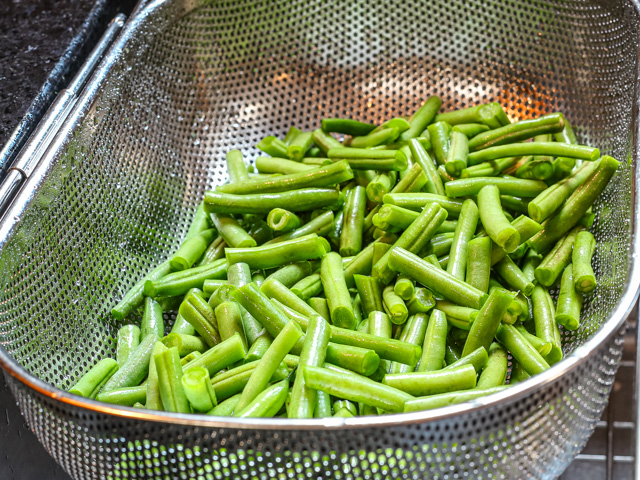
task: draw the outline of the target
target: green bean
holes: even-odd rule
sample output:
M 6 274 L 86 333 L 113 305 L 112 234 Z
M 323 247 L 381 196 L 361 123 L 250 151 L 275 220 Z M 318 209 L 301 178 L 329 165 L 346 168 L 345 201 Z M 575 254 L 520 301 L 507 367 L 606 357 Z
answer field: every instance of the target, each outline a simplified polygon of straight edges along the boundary
M 140 386 L 124 387 L 111 390 L 108 392 L 99 393 L 96 398 L 98 401 L 125 406 L 133 406 L 137 403 L 145 403 L 147 400 L 146 396 L 147 390 L 146 385 Z
M 277 237 L 265 243 L 263 246 L 290 240 L 311 234 L 324 235 L 328 232 L 333 224 L 334 218 L 334 213 L 331 211 L 327 211 L 298 228 Z
M 337 399 L 333 404 L 333 411 L 336 412 L 333 416 L 336 417 L 340 416 L 343 417 L 353 417 L 358 415 L 358 408 L 354 403 L 347 400 Z
M 412 279 L 405 275 L 402 274 L 397 277 L 394 287 L 394 292 L 402 299 L 406 301 L 410 300 L 414 294 L 415 288 L 415 283 Z
M 362 236 L 366 204 L 365 188 L 357 186 L 347 193 L 344 209 L 344 221 L 340 237 L 340 254 L 343 256 L 350 256 L 358 254 L 362 248 Z
M 330 327 L 327 321 L 316 315 L 310 318 L 305 341 L 300 355 L 299 366 L 323 366 L 330 335 Z M 316 391 L 307 387 L 305 383 L 303 375 L 296 375 L 296 377 L 291 394 L 291 401 L 288 412 L 289 418 L 312 418 L 316 403 Z
M 442 265 L 440 263 L 437 256 L 432 253 L 422 258 L 426 261 L 438 269 L 443 269 Z
M 144 287 L 147 282 L 152 282 L 167 275 L 171 272 L 169 261 L 165 261 L 140 280 L 127 292 L 119 303 L 112 309 L 111 313 L 113 317 L 120 321 L 123 319 L 136 309 L 143 303 L 144 295 Z
M 424 340 L 422 354 L 421 358 L 416 370 L 418 372 L 429 372 L 442 369 L 444 366 L 444 361 L 446 346 L 446 342 L 448 326 L 445 314 L 438 310 L 433 310 L 429 318 L 428 324 Z
M 116 358 L 118 366 L 124 365 L 132 352 L 137 347 L 140 342 L 141 336 L 141 329 L 134 325 L 125 325 L 119 329 L 117 336 L 117 341 Z
M 437 162 L 440 165 L 445 165 L 450 146 L 451 125 L 446 122 L 441 121 L 437 121 L 427 127 L 431 142 L 433 151 Z
M 492 240 L 488 237 L 479 237 L 470 240 L 468 243 L 467 254 L 467 260 L 465 282 L 483 292 L 488 292 L 491 269 Z
M 278 335 L 274 339 L 271 345 L 264 355 L 259 361 L 243 391 L 242 397 L 236 408 L 235 412 L 240 412 L 250 404 L 265 388 L 273 374 L 284 358 L 303 335 L 302 331 L 298 325 L 293 321 L 289 321 Z M 238 416 L 238 413 L 234 413 L 234 416 Z
M 304 366 L 302 370 L 307 386 L 342 398 L 372 406 L 396 413 L 402 411 L 405 402 L 413 398 L 412 396 L 392 387 L 386 386 L 365 377 L 355 374 L 344 374 L 324 368 L 309 366 Z
M 189 363 L 190 362 L 202 356 L 202 353 L 198 351 L 192 351 L 192 352 L 185 356 L 181 358 L 181 364 L 183 367 Z
M 531 346 L 528 342 L 516 328 L 510 325 L 501 325 L 495 335 L 499 342 L 509 350 L 514 358 L 531 377 L 548 369 L 549 365 L 536 349 Z
M 477 178 L 468 178 L 456 180 L 447 183 L 445 187 L 446 192 L 449 197 L 456 197 L 478 195 L 481 190 L 487 186 L 494 186 L 499 189 L 499 194 L 508 195 L 515 195 L 521 197 L 534 197 L 546 189 L 546 184 L 540 181 L 507 177 L 481 177 Z
M 233 300 L 232 293 L 237 287 L 230 284 L 226 284 L 217 289 L 210 297 L 208 303 L 211 308 L 214 309 L 224 302 L 227 301 Z
M 139 345 L 131 353 L 127 360 L 109 379 L 103 386 L 102 391 L 107 392 L 114 389 L 139 385 L 148 374 L 149 365 L 149 361 L 155 342 L 160 339 L 152 334 L 142 338 Z
M 408 209 L 420 211 L 427 205 L 431 203 L 435 203 L 439 205 L 447 211 L 450 217 L 457 218 L 461 211 L 463 201 L 439 195 L 426 193 L 391 193 L 383 196 L 383 203 Z
M 465 123 L 461 124 L 453 125 L 452 132 L 459 132 L 464 134 L 470 139 L 491 129 L 487 125 L 480 123 Z
M 517 231 L 520 236 L 520 244 L 522 245 L 529 239 L 542 230 L 542 226 L 525 215 L 522 215 L 511 222 L 512 227 Z M 507 254 L 503 248 L 496 244 L 492 245 L 491 260 L 491 265 L 494 265 L 504 258 Z M 511 255 L 516 251 L 514 250 Z
M 290 174 L 307 172 L 316 169 L 317 165 L 311 165 L 281 158 L 267 157 L 258 157 L 255 162 L 257 170 L 261 173 L 271 173 Z
M 287 146 L 290 145 L 293 139 L 302 132 L 301 130 L 294 126 L 291 126 L 287 132 L 287 133 L 284 138 L 283 141 Z
M 493 129 L 497 128 L 510 122 L 499 103 L 495 102 L 490 104 L 481 105 L 439 114 L 435 117 L 435 121 L 445 121 L 452 125 L 456 125 L 464 123 L 481 123 L 486 125 Z
M 565 268 L 562 276 L 560 290 L 557 303 L 557 308 L 555 316 L 555 320 L 562 325 L 568 330 L 576 330 L 580 325 L 580 314 L 583 301 L 583 297 L 581 292 L 577 292 L 574 285 L 574 278 L 572 265 L 570 264 Z
M 422 346 L 423 345 L 428 323 L 428 316 L 424 313 L 417 313 L 419 314 L 412 315 L 403 326 L 402 333 L 399 340 L 418 346 Z M 399 362 L 392 362 L 389 369 L 389 373 L 405 373 L 413 370 L 412 366 Z
M 176 347 L 180 357 L 184 357 L 194 351 L 197 351 L 201 353 L 205 352 L 209 347 L 203 339 L 197 336 L 173 333 L 171 333 L 162 339 L 162 342 L 167 348 Z
M 471 326 L 478 314 L 478 310 L 460 306 L 453 303 L 442 300 L 437 300 L 436 304 L 436 308 L 441 311 L 446 315 L 447 320 L 451 325 L 464 330 L 469 330 Z
M 326 236 L 331 242 L 332 245 L 339 248 L 341 232 L 344 224 L 344 208 L 341 208 L 335 215 L 333 222 L 333 224 L 327 233 Z
M 206 279 L 219 279 L 225 276 L 228 268 L 227 263 L 223 258 L 210 264 L 192 268 L 177 272 L 170 273 L 157 280 L 148 279 L 144 285 L 144 294 L 150 297 L 154 297 L 174 296 L 186 294 L 191 288 L 202 288 L 203 284 Z
M 358 291 L 364 314 L 367 318 L 373 311 L 383 311 L 383 304 L 382 293 L 380 287 L 379 280 L 373 277 L 360 275 L 355 274 L 354 277 L 356 287 Z
M 276 337 L 288 322 L 288 317 L 253 283 L 251 283 L 239 288 L 233 292 L 234 299 L 244 307 L 257 321 L 261 323 L 272 337 Z
M 559 337 L 558 328 L 555 319 L 555 314 L 551 297 L 546 289 L 541 286 L 536 286 L 533 291 L 532 295 L 533 309 L 533 317 L 535 325 L 535 335 L 540 339 L 551 344 L 551 350 L 549 354 L 545 356 L 546 361 L 550 364 L 556 363 L 562 359 L 563 354 Z
M 208 229 L 197 234 L 184 241 L 178 250 L 171 256 L 169 260 L 172 271 L 179 271 L 189 269 L 200 258 L 207 248 L 217 236 L 216 229 Z
M 392 245 L 378 241 L 372 243 L 373 247 L 372 265 L 374 265 L 391 249 Z M 372 268 L 369 271 L 370 274 L 372 272 Z
M 98 362 L 86 373 L 76 383 L 68 392 L 87 398 L 94 399 L 103 387 L 118 370 L 118 362 L 110 358 L 104 358 Z
M 552 348 L 552 344 L 543 340 L 528 332 L 523 325 L 516 326 L 516 328 L 523 337 L 538 353 L 544 357 L 550 353 Z
M 184 366 L 183 369 L 185 372 L 192 368 L 199 367 L 205 367 L 211 376 L 224 368 L 245 358 L 247 353 L 247 349 L 239 333 L 234 335 L 215 346 L 207 350 L 201 355 Z
M 287 144 L 287 154 L 290 159 L 296 161 L 301 161 L 307 152 L 311 147 L 313 143 L 312 132 L 301 132 L 294 137 L 291 142 Z
M 302 223 L 301 219 L 293 213 L 281 208 L 278 208 L 271 210 L 267 216 L 267 223 L 272 230 L 280 232 L 287 232 L 299 227 Z
M 426 180 L 425 189 L 428 193 L 436 194 L 444 196 L 445 194 L 444 186 L 440 177 L 438 174 L 434 163 L 425 149 L 418 140 L 412 138 L 409 143 L 411 153 L 414 160 L 421 168 L 424 176 Z
M 182 386 L 187 399 L 195 412 L 205 413 L 211 410 L 217 403 L 217 399 L 215 393 L 211 384 L 208 371 L 203 367 L 198 367 L 185 372 L 181 380 Z
M 503 207 L 517 213 L 524 215 L 528 215 L 528 205 L 531 201 L 529 199 L 516 197 L 508 195 L 501 195 L 500 200 Z
M 397 180 L 397 172 L 392 170 L 390 171 L 384 171 L 377 174 L 373 180 L 366 185 L 366 196 L 371 202 L 381 203 L 383 196 L 391 191 Z
M 205 300 L 202 296 L 200 292 L 194 289 L 186 296 L 179 308 L 179 312 L 184 318 L 188 322 L 193 326 L 196 331 L 205 341 L 211 348 L 221 341 L 213 309 Z
M 369 148 L 374 147 L 392 142 L 397 139 L 401 132 L 399 128 L 392 127 L 392 128 L 378 128 L 363 136 L 352 137 L 349 143 L 350 146 L 354 148 Z
M 356 120 L 335 118 L 326 118 L 321 120 L 322 129 L 324 132 L 331 133 L 339 133 L 352 136 L 361 136 L 366 135 L 376 128 L 376 126 L 368 123 L 364 123 Z
M 486 389 L 499 386 L 504 385 L 506 378 L 508 367 L 508 356 L 507 351 L 503 349 L 498 343 L 492 343 L 489 350 L 489 356 L 486 367 L 482 371 L 476 385 L 476 389 Z
M 444 367 L 444 370 L 449 370 L 462 365 L 472 365 L 475 369 L 477 373 L 480 373 L 485 367 L 488 362 L 488 355 L 487 351 L 484 347 L 480 347 L 465 356 L 461 354 L 461 357 L 456 361 Z M 467 332 L 461 331 L 462 334 Z
M 320 274 L 312 274 L 302 279 L 297 282 L 291 287 L 291 291 L 303 300 L 307 301 L 312 297 L 316 296 L 322 293 L 323 289 Z
M 572 175 L 549 187 L 541 193 L 528 204 L 528 212 L 530 217 L 538 222 L 541 222 L 553 214 L 575 190 L 583 184 L 599 167 L 601 161 L 585 163 Z
M 326 155 L 329 150 L 333 148 L 341 148 L 342 144 L 329 134 L 324 132 L 320 129 L 317 129 L 312 132 L 312 138 L 315 145 Z
M 141 321 L 140 334 L 142 339 L 148 335 L 152 335 L 160 337 L 164 337 L 164 321 L 162 308 L 153 298 L 145 297 L 145 307 Z
M 409 129 L 405 130 L 400 136 L 399 140 L 405 142 L 419 136 L 422 131 L 432 122 L 441 106 L 441 99 L 436 96 L 430 96 L 411 117 L 409 121 Z
M 564 119 L 561 113 L 553 113 L 534 119 L 528 119 L 506 125 L 480 134 L 474 137 L 469 143 L 469 150 L 473 152 L 491 147 L 518 142 L 532 138 L 537 135 L 558 132 L 562 130 L 564 126 Z
M 320 149 L 316 147 L 312 147 L 308 152 L 308 156 L 303 158 L 301 162 L 303 164 L 312 166 L 316 167 L 326 165 L 333 163 L 330 159 L 326 158 Z
M 222 237 L 217 237 L 209 246 L 205 252 L 195 264 L 194 267 L 198 267 L 208 265 L 224 257 L 224 250 L 227 245 Z
M 306 235 L 306 236 L 284 241 L 276 244 L 264 245 L 254 248 L 227 248 L 225 254 L 229 264 L 237 263 L 241 262 L 246 263 L 253 269 L 263 269 L 277 267 L 287 263 L 318 258 L 322 257 L 326 252 L 326 246 L 323 239 L 315 234 Z
M 512 143 L 507 145 L 495 146 L 470 153 L 468 157 L 468 161 L 469 165 L 476 165 L 483 162 L 500 158 L 531 155 L 558 156 L 568 157 L 591 161 L 596 161 L 600 156 L 599 149 L 581 145 L 575 145 L 552 142 L 526 142 L 524 143 Z
M 428 410 L 467 402 L 496 393 L 501 392 L 510 387 L 505 385 L 495 387 L 482 389 L 478 389 L 456 392 L 445 393 L 437 395 L 422 397 L 407 401 L 403 411 L 407 413 Z
M 464 280 L 468 256 L 468 246 L 471 239 L 472 239 L 478 223 L 478 208 L 473 200 L 469 199 L 464 201 L 462 208 L 456 227 L 449 255 L 450 259 L 447 265 L 447 272 L 460 280 Z
M 528 279 L 517 265 L 513 261 L 510 257 L 507 256 L 494 265 L 494 270 L 514 291 L 521 291 L 525 296 L 530 296 L 534 288 L 534 284 L 528 280 Z
M 273 339 L 265 330 L 261 335 L 257 337 L 255 341 L 251 344 L 243 361 L 245 363 L 252 362 L 261 358 L 271 344 Z
M 273 417 L 281 410 L 285 403 L 289 392 L 289 382 L 288 378 L 266 388 L 262 391 L 250 402 L 242 409 L 237 406 L 233 416 L 243 418 L 259 417 Z
M 381 362 L 379 355 L 374 350 L 348 345 L 341 345 L 329 342 L 326 353 L 326 362 L 365 376 L 370 376 L 377 370 Z
M 382 381 L 383 384 L 388 385 L 415 396 L 421 396 L 432 395 L 454 391 L 471 389 L 476 387 L 476 379 L 477 375 L 475 369 L 470 365 L 462 365 L 448 370 L 400 373 L 401 374 L 387 374 Z
M 266 277 L 265 282 L 271 279 L 277 280 L 284 285 L 290 288 L 302 279 L 307 278 L 311 273 L 312 267 L 309 261 L 302 261 L 293 263 L 280 268 Z
M 395 293 L 393 284 L 384 288 L 382 294 L 383 306 L 385 310 L 394 324 L 401 324 L 405 323 L 408 317 L 408 312 L 407 307 L 401 297 Z
M 160 341 L 157 341 L 154 345 L 149 360 L 149 370 L 146 385 L 146 402 L 145 407 L 150 410 L 163 410 L 158 381 L 158 374 L 155 362 L 155 356 L 164 352 L 169 349 Z
M 294 212 L 332 206 L 339 200 L 339 193 L 336 189 L 316 188 L 304 188 L 302 189 L 273 193 L 247 194 L 240 195 L 210 191 L 205 192 L 205 212 L 212 213 L 266 214 L 274 208 L 285 208 Z
M 287 158 L 287 151 L 286 144 L 281 140 L 273 136 L 267 136 L 260 141 L 256 146 L 256 147 L 269 155 L 274 157 L 278 157 Z
M 576 236 L 572 256 L 574 282 L 576 291 L 582 294 L 587 294 L 593 291 L 597 284 L 591 263 L 592 258 L 596 245 L 595 239 L 591 233 L 586 231 L 582 231 Z
M 198 234 L 210 228 L 209 222 L 207 216 L 207 215 L 204 211 L 204 202 L 200 202 L 196 208 L 193 219 L 187 232 L 184 238 L 184 242 L 185 241 Z
M 360 149 L 365 151 L 368 156 L 360 156 L 351 158 L 339 157 L 334 157 L 333 160 L 339 163 L 346 161 L 351 169 L 356 170 L 399 171 L 407 170 L 408 164 L 407 156 L 401 150 L 392 150 L 395 156 L 391 157 L 378 156 L 378 153 L 386 151 L 380 150 Z M 330 155 L 339 153 L 343 154 L 343 151 L 360 150 L 355 148 L 347 149 L 335 149 L 329 152 Z
M 314 411 L 314 418 L 324 418 L 332 416 L 331 405 L 331 396 L 328 394 L 320 390 L 316 390 L 316 399 Z
M 241 392 L 237 394 L 228 398 L 220 403 L 215 407 L 206 413 L 207 415 L 218 416 L 231 416 L 239 401 L 241 396 Z
M 214 312 L 216 318 L 220 336 L 222 341 L 232 337 L 236 333 L 240 336 L 245 348 L 248 348 L 247 339 L 245 335 L 243 324 L 241 308 L 235 301 L 225 301 L 216 307 Z
M 456 345 L 452 345 L 448 343 L 447 348 L 445 352 L 445 361 L 448 367 L 449 366 L 454 364 L 460 360 L 461 350 Z
M 422 190 L 428 182 L 423 168 L 420 164 L 414 163 L 411 167 L 404 171 L 400 171 L 401 178 L 391 191 L 391 193 L 401 193 L 418 192 Z M 415 157 L 413 153 L 411 157 Z
M 408 315 L 414 315 L 420 313 L 426 313 L 432 310 L 436 303 L 433 293 L 428 288 L 416 287 L 413 296 L 406 303 Z
M 516 228 L 511 225 L 505 216 L 500 203 L 498 186 L 488 185 L 481 189 L 478 195 L 478 205 L 480 213 L 480 218 L 487 233 L 491 239 L 508 253 L 512 252 L 517 248 L 520 243 L 520 235 Z
M 469 139 L 462 133 L 453 131 L 450 135 L 450 145 L 446 159 L 445 168 L 448 173 L 453 176 L 460 176 L 461 172 L 467 167 L 467 159 L 469 152 Z
M 321 279 L 331 314 L 331 319 L 334 325 L 351 329 L 357 326 L 350 297 L 345 280 L 344 272 L 342 268 L 342 261 L 340 255 L 334 252 L 329 252 L 322 258 L 321 267 Z
M 317 313 L 319 315 L 326 320 L 330 322 L 331 321 L 329 308 L 326 299 L 321 297 L 312 297 L 307 300 L 308 303 Z M 354 312 L 356 310 L 354 307 Z
M 462 169 L 459 176 L 462 178 L 471 178 L 495 176 L 515 165 L 518 161 L 520 157 L 507 157 L 505 158 L 498 159 L 480 163 L 474 166 L 470 166 Z
M 202 287 L 202 291 L 205 297 L 209 297 L 212 295 L 221 287 L 229 284 L 228 280 L 216 279 L 208 279 L 203 282 Z
M 164 411 L 183 413 L 190 413 L 190 407 L 182 383 L 183 372 L 180 363 L 180 359 L 177 347 L 172 347 L 161 353 L 155 354 L 154 359 L 158 377 L 158 386 Z
M 463 282 L 442 270 L 439 270 L 415 255 L 401 248 L 396 248 L 391 249 L 391 254 L 389 260 L 389 266 L 394 270 L 405 274 L 430 289 L 439 293 L 444 297 L 463 306 L 474 308 L 480 308 L 487 298 L 487 294 Z
M 559 240 L 554 247 L 544 258 L 535 270 L 535 277 L 539 284 L 548 287 L 552 286 L 559 277 L 564 269 L 571 261 L 572 253 L 577 236 L 584 228 L 578 225 L 571 230 Z
M 211 383 L 214 389 L 216 396 L 219 401 L 229 398 L 237 394 L 243 390 L 261 360 L 256 360 L 242 365 L 216 375 L 211 379 Z M 278 381 L 287 378 L 289 372 L 285 364 L 281 363 L 268 381 Z
M 418 253 L 431 239 L 439 226 L 443 223 L 447 216 L 446 211 L 437 204 L 431 204 L 424 208 L 417 218 L 403 233 L 394 244 L 394 249 L 398 248 L 402 248 L 414 253 Z M 373 276 L 380 278 L 383 284 L 388 284 L 394 276 L 394 272 L 389 267 L 389 260 L 392 249 L 383 256 L 372 268 Z
M 528 245 L 537 252 L 541 253 L 545 252 L 561 237 L 577 224 L 579 220 L 602 192 L 619 166 L 619 162 L 611 157 L 603 156 L 597 169 L 580 187 L 576 189 L 559 211 L 547 220 L 542 231 L 528 241 Z
M 499 288 L 491 291 L 486 302 L 480 309 L 475 320 L 472 324 L 462 352 L 463 357 L 469 354 L 478 348 L 483 347 L 488 350 L 501 320 L 506 312 L 508 307 L 515 298 L 515 294 L 506 290 Z

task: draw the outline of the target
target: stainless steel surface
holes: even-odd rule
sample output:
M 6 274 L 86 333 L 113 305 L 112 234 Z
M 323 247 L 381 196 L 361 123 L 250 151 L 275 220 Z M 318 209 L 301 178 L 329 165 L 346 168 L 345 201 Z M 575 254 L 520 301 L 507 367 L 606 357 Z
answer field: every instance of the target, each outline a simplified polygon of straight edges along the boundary
M 0 212 L 4 211 L 17 191 L 18 176 L 12 171 L 17 171 L 21 173 L 20 183 L 29 177 L 39 162 L 63 123 L 73 108 L 82 89 L 124 25 L 126 17 L 122 14 L 118 14 L 113 20 L 89 56 L 67 88 L 60 92 L 29 139 L 11 165 L 8 170 L 8 174 L 0 185 Z
M 622 352 L 625 320 L 637 297 L 638 208 L 636 200 L 638 12 L 634 3 L 540 2 L 413 2 L 410 11 L 405 2 L 216 2 L 203 4 L 167 0 L 151 3 L 129 22 L 0 224 L 0 343 L 0 363 L 29 423 L 52 456 L 75 478 L 315 477 L 555 478 L 586 443 L 604 410 Z M 265 134 L 285 132 L 291 124 L 307 130 L 326 116 L 348 116 L 375 121 L 412 112 L 428 94 L 441 94 L 447 109 L 493 100 L 502 101 L 513 120 L 562 109 L 576 127 L 580 138 L 623 160 L 621 169 L 596 208 L 598 248 L 594 264 L 601 283 L 584 310 L 584 325 L 577 332 L 564 332 L 567 358 L 548 371 L 503 393 L 465 405 L 414 414 L 306 421 L 240 420 L 150 412 L 104 405 L 64 393 L 95 359 L 114 352 L 114 335 L 119 325 L 109 315 L 109 308 L 137 278 L 179 244 L 192 210 L 206 189 L 225 180 L 223 153 L 238 147 L 251 159 L 258 155 L 253 146 Z

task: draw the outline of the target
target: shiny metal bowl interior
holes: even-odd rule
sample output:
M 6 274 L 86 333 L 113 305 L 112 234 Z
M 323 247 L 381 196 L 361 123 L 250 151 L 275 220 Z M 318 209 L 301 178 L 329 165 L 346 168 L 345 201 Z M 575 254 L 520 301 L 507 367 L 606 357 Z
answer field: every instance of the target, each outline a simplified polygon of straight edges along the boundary
M 638 29 L 638 8 L 631 2 L 451 0 L 447 1 L 214 1 L 167 0 L 152 3 L 132 19 L 90 83 L 71 116 L 0 225 L 0 344 L 0 361 L 28 423 L 51 454 L 76 478 L 303 478 L 322 477 L 343 478 L 552 478 L 560 473 L 588 439 L 606 403 L 620 357 L 624 320 L 636 296 L 638 274 L 634 264 L 637 252 L 635 178 Z M 302 129 L 315 128 L 324 116 L 343 116 L 376 122 L 411 112 L 430 94 L 441 95 L 446 110 L 499 100 L 514 121 L 561 109 L 571 121 L 580 139 L 622 160 L 622 167 L 596 208 L 598 248 L 595 263 L 601 285 L 586 306 L 584 324 L 577 332 L 564 332 L 567 361 L 505 393 L 467 405 L 425 413 L 349 420 L 335 419 L 299 422 L 280 420 L 232 422 L 200 416 L 156 414 L 106 406 L 63 393 L 99 358 L 115 353 L 114 336 L 120 325 L 109 316 L 109 309 L 141 275 L 179 245 L 193 209 L 206 189 L 225 181 L 224 153 L 239 147 L 249 160 L 257 156 L 256 142 L 267 134 L 282 134 L 293 124 Z

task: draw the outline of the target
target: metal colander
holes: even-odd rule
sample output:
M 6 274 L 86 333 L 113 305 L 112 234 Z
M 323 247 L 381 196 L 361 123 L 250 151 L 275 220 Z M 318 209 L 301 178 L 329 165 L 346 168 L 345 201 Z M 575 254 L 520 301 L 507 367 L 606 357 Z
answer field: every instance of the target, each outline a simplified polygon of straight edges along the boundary
M 154 478 L 438 478 L 447 479 L 552 478 L 561 473 L 591 434 L 607 400 L 621 354 L 625 318 L 633 304 L 637 290 L 636 119 L 639 23 L 636 2 L 450 0 L 444 1 L 225 1 L 166 0 L 149 4 L 128 22 L 38 164 L 14 174 L 28 178 L 0 224 L 0 362 L 28 423 L 53 457 L 76 479 Z M 109 310 L 134 282 L 180 244 L 194 208 L 208 188 L 225 181 L 224 153 L 238 147 L 250 160 L 259 154 L 253 146 L 266 134 L 284 134 L 292 124 L 302 129 L 315 128 L 323 117 L 349 117 L 375 122 L 412 112 L 430 94 L 441 95 L 445 110 L 494 101 L 501 101 L 512 121 L 561 110 L 576 128 L 580 140 L 622 160 L 621 169 L 597 205 L 595 269 L 601 284 L 584 309 L 584 325 L 576 332 L 564 332 L 566 359 L 545 373 L 503 392 L 468 404 L 426 412 L 365 418 L 304 420 L 266 419 L 241 420 L 145 411 L 106 405 L 64 393 L 97 359 L 114 354 L 116 330 L 122 325 L 110 318 Z

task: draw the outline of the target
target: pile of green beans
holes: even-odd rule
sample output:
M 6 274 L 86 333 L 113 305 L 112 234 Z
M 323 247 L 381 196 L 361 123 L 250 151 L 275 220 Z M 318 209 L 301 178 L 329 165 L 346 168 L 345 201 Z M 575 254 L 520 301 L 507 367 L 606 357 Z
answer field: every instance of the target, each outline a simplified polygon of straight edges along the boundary
M 618 161 L 576 141 L 572 127 L 560 112 L 512 123 L 500 105 L 495 103 L 442 113 L 439 97 L 429 97 L 411 116 L 391 119 L 379 125 L 350 119 L 324 118 L 319 129 L 303 132 L 293 125 L 284 139 L 268 136 L 256 146 L 265 153 L 250 167 L 237 149 L 227 153 L 229 182 L 205 194 L 179 249 L 132 287 L 111 311 L 117 320 L 131 319 L 118 330 L 115 358 L 102 358 L 69 390 L 76 395 L 143 409 L 222 416 L 307 418 L 332 416 L 345 417 L 425 410 L 463 402 L 499 391 L 545 370 L 563 358 L 562 331 L 580 328 L 583 300 L 598 287 L 591 262 L 598 245 L 588 229 L 596 216 L 591 207 L 618 169 Z

